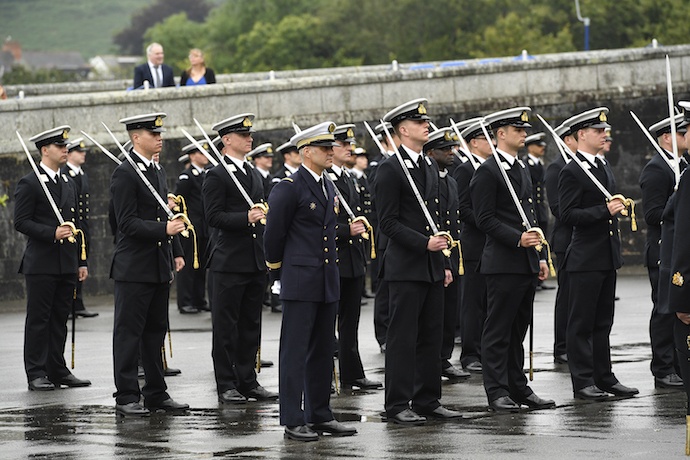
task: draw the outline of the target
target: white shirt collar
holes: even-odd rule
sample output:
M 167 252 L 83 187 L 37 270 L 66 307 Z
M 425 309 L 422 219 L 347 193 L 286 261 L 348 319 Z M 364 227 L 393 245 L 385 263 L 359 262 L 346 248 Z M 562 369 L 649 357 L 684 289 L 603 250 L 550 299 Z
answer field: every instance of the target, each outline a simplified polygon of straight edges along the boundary
M 349 171 L 358 179 L 362 178 L 364 174 L 364 172 L 355 168 L 354 168 Z
M 153 161 L 146 158 L 145 157 L 134 150 L 131 151 L 138 156 L 140 161 L 144 163 L 144 165 L 148 168 L 152 162 Z M 137 161 L 136 158 L 133 158 L 133 160 Z
M 445 178 L 447 176 L 448 172 L 447 170 L 439 170 L 439 177 L 441 178 Z
M 226 155 L 226 157 L 230 159 L 237 167 L 238 168 L 243 169 L 246 173 L 247 169 L 245 167 L 245 163 L 247 163 L 243 160 L 240 160 L 236 158 L 229 155 Z
M 82 174 L 82 168 L 79 166 L 78 166 L 71 164 L 69 161 L 65 164 L 67 164 L 67 166 L 77 174 Z
M 418 160 L 422 153 L 416 152 L 406 146 L 401 144 L 404 149 L 410 157 L 410 159 L 415 163 L 419 165 Z
M 607 162 L 604 155 L 597 153 L 596 158 L 599 158 L 605 166 L 607 163 Z
M 340 167 L 334 164 L 331 167 L 331 168 L 335 174 L 339 177 L 343 174 L 343 169 Z
M 538 163 L 542 165 L 543 165 L 543 162 L 541 158 L 534 156 L 533 155 L 528 153 L 528 158 L 532 160 L 533 162 Z
M 193 169 L 195 169 L 200 173 L 204 173 L 206 168 L 200 167 L 192 163 L 191 165 Z
M 514 156 L 510 154 L 499 149 L 495 150 L 508 162 L 510 166 L 513 166 L 517 158 Z
M 59 171 L 54 171 L 48 167 L 48 166 L 41 162 L 40 165 L 47 174 L 48 176 L 51 180 L 55 180 L 56 177 L 59 173 Z
M 319 183 L 323 180 L 322 176 L 317 174 L 305 165 L 303 163 L 302 166 L 305 170 L 309 172 L 316 182 Z
M 594 166 L 597 167 L 597 165 L 596 161 L 597 155 L 584 152 L 578 150 L 579 153 L 588 161 Z
M 473 153 L 472 152 L 473 157 L 480 163 L 478 164 L 483 164 L 486 160 L 480 156 Z
M 257 166 L 254 168 L 258 171 L 259 171 L 263 178 L 265 178 L 269 176 L 270 174 L 270 172 L 263 169 Z
M 284 164 L 285 167 L 289 172 L 291 174 L 295 173 L 298 169 L 299 168 L 294 168 L 287 164 Z

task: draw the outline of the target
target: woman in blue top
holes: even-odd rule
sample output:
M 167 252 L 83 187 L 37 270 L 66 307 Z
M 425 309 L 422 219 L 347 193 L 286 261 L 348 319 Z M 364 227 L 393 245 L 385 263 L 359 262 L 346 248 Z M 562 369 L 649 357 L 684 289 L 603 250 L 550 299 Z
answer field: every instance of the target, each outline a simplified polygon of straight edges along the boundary
M 200 49 L 194 48 L 189 53 L 190 68 L 183 71 L 180 78 L 180 86 L 190 86 L 210 84 L 215 84 L 216 82 L 214 71 L 210 68 L 206 67 L 203 53 Z

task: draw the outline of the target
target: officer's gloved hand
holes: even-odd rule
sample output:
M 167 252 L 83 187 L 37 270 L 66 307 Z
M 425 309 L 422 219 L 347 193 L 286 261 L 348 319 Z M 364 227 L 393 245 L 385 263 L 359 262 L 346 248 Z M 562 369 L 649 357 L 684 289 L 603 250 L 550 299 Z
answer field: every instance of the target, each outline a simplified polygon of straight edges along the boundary
M 279 295 L 281 290 L 281 284 L 280 280 L 275 280 L 272 285 L 271 288 L 271 293 L 277 295 Z

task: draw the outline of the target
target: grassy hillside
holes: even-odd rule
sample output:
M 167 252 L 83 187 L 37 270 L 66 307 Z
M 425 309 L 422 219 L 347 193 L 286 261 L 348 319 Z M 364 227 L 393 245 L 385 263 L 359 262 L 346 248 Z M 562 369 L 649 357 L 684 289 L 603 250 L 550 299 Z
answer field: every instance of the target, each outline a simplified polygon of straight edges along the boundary
M 101 54 L 114 53 L 116 49 L 112 42 L 112 36 L 129 25 L 132 12 L 152 4 L 155 0 L 0 0 L 0 39 L 4 41 L 7 36 L 19 41 L 25 50 L 44 51 L 78 51 L 86 58 Z

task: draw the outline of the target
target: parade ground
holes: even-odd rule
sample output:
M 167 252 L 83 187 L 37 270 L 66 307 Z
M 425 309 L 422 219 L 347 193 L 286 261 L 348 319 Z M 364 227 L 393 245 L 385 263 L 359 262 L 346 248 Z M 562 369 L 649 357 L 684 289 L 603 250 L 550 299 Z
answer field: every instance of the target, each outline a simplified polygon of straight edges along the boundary
M 464 412 L 465 419 L 446 422 L 431 421 L 422 427 L 403 427 L 386 423 L 382 418 L 384 390 L 334 394 L 331 403 L 337 419 L 357 427 L 357 436 L 344 438 L 321 437 L 318 442 L 305 443 L 284 439 L 276 403 L 251 403 L 226 407 L 218 403 L 211 357 L 211 314 L 180 315 L 172 298 L 170 305 L 172 357 L 167 353 L 168 365 L 182 370 L 179 376 L 166 378 L 170 395 L 177 401 L 191 405 L 188 412 L 176 415 L 156 414 L 144 419 L 117 418 L 115 412 L 112 349 L 113 297 L 86 297 L 86 308 L 100 313 L 97 318 L 77 319 L 74 375 L 93 381 L 93 386 L 44 392 L 28 392 L 22 357 L 24 320 L 24 302 L 5 303 L 0 314 L 0 349 L 3 355 L 0 371 L 0 458 L 93 459 L 121 458 L 138 459 L 228 458 L 269 459 L 389 459 L 530 458 L 549 459 L 684 458 L 686 393 L 667 389 L 655 389 L 650 369 L 649 318 L 651 310 L 650 289 L 646 275 L 640 272 L 619 276 L 615 318 L 611 341 L 614 373 L 623 384 L 639 388 L 640 394 L 633 398 L 594 402 L 574 400 L 567 366 L 553 363 L 553 307 L 556 290 L 537 290 L 534 306 L 534 379 L 531 386 L 539 396 L 556 400 L 556 409 L 501 415 L 489 412 L 480 374 L 473 374 L 469 380 L 459 383 L 443 382 L 443 405 Z M 258 380 L 263 387 L 278 392 L 278 352 L 281 315 L 264 308 L 263 319 L 262 358 L 276 363 L 273 367 L 261 369 Z M 384 380 L 384 358 L 373 335 L 373 301 L 369 298 L 363 306 L 360 327 L 360 349 L 367 378 Z M 457 346 L 451 362 L 457 366 L 461 348 Z M 72 357 L 69 338 L 65 354 L 69 366 Z

